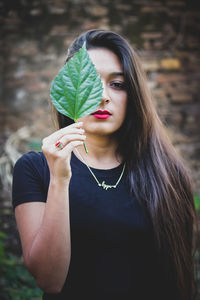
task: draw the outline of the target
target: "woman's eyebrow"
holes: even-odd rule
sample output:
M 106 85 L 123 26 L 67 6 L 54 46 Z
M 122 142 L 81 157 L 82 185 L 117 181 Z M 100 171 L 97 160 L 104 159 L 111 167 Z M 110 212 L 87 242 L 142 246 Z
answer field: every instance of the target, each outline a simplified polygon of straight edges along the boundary
M 122 72 L 113 72 L 109 75 L 114 76 L 124 76 L 124 73 Z

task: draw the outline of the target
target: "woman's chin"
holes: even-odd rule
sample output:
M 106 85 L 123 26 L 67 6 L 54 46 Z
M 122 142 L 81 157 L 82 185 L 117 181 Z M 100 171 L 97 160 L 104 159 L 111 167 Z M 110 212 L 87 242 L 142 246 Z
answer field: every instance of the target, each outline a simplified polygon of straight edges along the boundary
M 103 128 L 101 129 L 99 128 L 95 130 L 85 130 L 86 137 L 88 136 L 89 138 L 89 135 L 94 136 L 98 136 L 102 138 L 103 137 L 110 137 L 115 135 L 117 131 L 117 129 L 115 130 L 107 129 Z M 87 141 L 87 138 L 86 139 Z
M 120 124 L 115 124 L 117 123 L 112 121 L 114 120 L 108 119 L 110 118 L 104 120 L 102 119 L 97 119 L 91 116 L 87 116 L 77 120 L 83 122 L 83 127 L 85 130 L 86 136 L 88 135 L 86 134 L 97 135 L 111 135 L 115 133 L 119 128 L 121 124 L 118 122 Z

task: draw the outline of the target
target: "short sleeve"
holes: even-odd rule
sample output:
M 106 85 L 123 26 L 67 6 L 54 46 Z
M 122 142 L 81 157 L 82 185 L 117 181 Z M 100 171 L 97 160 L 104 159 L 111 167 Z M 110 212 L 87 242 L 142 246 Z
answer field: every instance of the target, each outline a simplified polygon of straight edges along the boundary
M 13 173 L 12 192 L 12 203 L 14 209 L 18 205 L 27 202 L 46 202 L 48 188 L 49 176 L 49 172 L 47 163 L 42 152 L 35 152 L 31 151 L 31 152 L 25 154 L 20 158 L 17 161 L 14 167 Z

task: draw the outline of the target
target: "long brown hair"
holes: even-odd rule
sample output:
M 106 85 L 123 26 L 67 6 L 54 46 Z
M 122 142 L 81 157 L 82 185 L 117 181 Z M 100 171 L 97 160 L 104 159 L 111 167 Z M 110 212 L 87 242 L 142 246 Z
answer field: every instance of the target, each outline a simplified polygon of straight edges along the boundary
M 175 279 L 179 296 L 181 300 L 191 300 L 195 298 L 196 290 L 196 285 L 194 273 L 194 230 L 197 218 L 194 205 L 193 193 L 187 169 L 181 159 L 176 152 L 166 133 L 166 131 L 159 117 L 153 104 L 147 85 L 147 81 L 143 72 L 140 61 L 136 53 L 126 40 L 119 35 L 109 31 L 99 30 L 92 30 L 83 34 L 74 41 L 68 51 L 67 61 L 80 49 L 85 41 L 87 49 L 103 47 L 111 50 L 117 55 L 123 67 L 128 97 L 128 105 L 125 119 L 123 124 L 117 133 L 119 142 L 117 151 L 122 155 L 127 166 L 126 177 L 131 191 L 146 211 L 152 222 L 155 239 L 159 252 L 163 260 L 163 267 L 167 270 L 170 264 Z M 73 121 L 57 112 L 58 121 L 60 128 L 71 124 Z

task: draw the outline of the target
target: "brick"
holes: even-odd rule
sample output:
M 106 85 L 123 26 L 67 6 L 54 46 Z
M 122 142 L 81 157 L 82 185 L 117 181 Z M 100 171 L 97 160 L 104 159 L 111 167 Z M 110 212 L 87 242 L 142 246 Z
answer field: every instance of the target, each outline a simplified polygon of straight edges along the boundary
M 34 71 L 28 71 L 24 72 L 24 77 L 25 79 L 29 79 L 32 80 L 37 78 L 38 74 L 38 72 Z
M 42 76 L 47 78 L 51 78 L 50 79 L 56 76 L 57 72 L 57 70 L 53 69 L 45 69 L 41 71 L 40 74 Z
M 160 32 L 147 32 L 142 34 L 141 33 L 141 37 L 144 39 L 149 39 L 154 40 L 155 39 L 159 39 L 163 37 L 163 34 Z
M 182 17 L 182 13 L 183 15 L 182 11 L 173 10 L 169 10 L 168 13 L 169 18 L 172 17 L 172 18 L 177 17 L 178 18 Z
M 173 0 L 175 1 L 168 1 L 166 2 L 166 6 L 172 6 L 175 7 L 173 6 L 179 7 L 183 7 L 187 4 L 183 1 L 177 1 Z
M 38 16 L 42 14 L 42 10 L 38 8 L 34 8 L 36 9 L 32 9 L 30 12 L 30 15 L 34 16 Z
M 182 81 L 186 81 L 187 79 L 186 75 L 178 73 L 166 74 L 159 73 L 157 76 L 157 82 L 161 84 L 165 83 L 176 82 Z
M 157 6 L 150 6 L 142 7 L 140 11 L 142 12 L 140 13 L 149 13 L 149 14 L 153 13 L 157 12 L 155 13 L 162 12 L 167 12 L 167 7 L 162 5 L 160 6 L 155 7 Z
M 160 63 L 161 64 L 161 68 L 165 69 L 166 70 L 175 70 L 180 69 L 181 65 L 181 63 L 179 59 L 175 58 L 164 58 L 166 59 L 162 59 Z
M 37 54 L 38 52 L 38 50 L 36 42 L 32 41 L 22 41 L 12 50 L 13 54 L 13 55 L 26 56 L 32 56 Z
M 177 103 L 181 103 L 192 102 L 193 100 L 193 95 L 188 93 L 180 93 L 182 92 L 178 93 L 176 93 L 178 92 L 174 93 L 170 96 L 172 96 L 171 101 Z
M 39 92 L 44 90 L 47 89 L 47 84 L 43 82 L 40 82 L 36 83 L 31 83 L 27 84 L 26 88 L 27 88 L 28 91 L 33 92 Z
M 7 107 L 3 106 L 0 105 L 0 113 L 7 113 L 9 111 Z
M 96 17 L 103 17 L 107 15 L 108 11 L 109 10 L 105 7 L 96 5 L 94 6 L 90 6 L 86 7 L 87 12 L 93 16 Z
M 85 23 L 83 27 L 85 31 L 86 30 L 90 30 L 94 28 L 97 28 L 97 23 L 99 22 L 93 22 L 95 21 L 92 22 L 88 20 L 87 23 Z
M 120 4 L 116 4 L 116 8 L 120 10 L 121 11 L 130 11 L 131 9 L 131 5 L 127 4 L 119 3 Z
M 12 80 L 7 80 L 5 84 L 5 87 L 10 89 L 14 89 L 22 86 L 26 83 L 25 82 L 23 79 L 18 79 L 14 80 L 10 79 Z
M 67 26 L 65 25 L 54 25 L 52 29 L 51 30 L 50 35 L 53 36 L 63 36 L 67 35 L 69 30 Z
M 166 100 L 167 96 L 166 98 L 166 94 L 164 90 L 165 89 L 158 88 L 160 89 L 156 88 L 152 90 L 152 93 L 153 97 L 154 97 L 159 100 L 161 101 Z
M 57 6 L 49 6 L 48 9 L 50 14 L 62 15 L 63 14 L 66 12 L 66 8 L 63 6 L 64 7 L 60 6 L 61 7 Z
M 158 60 L 142 60 L 142 65 L 144 70 L 147 71 L 155 71 L 159 69 L 160 67 L 160 65 Z

